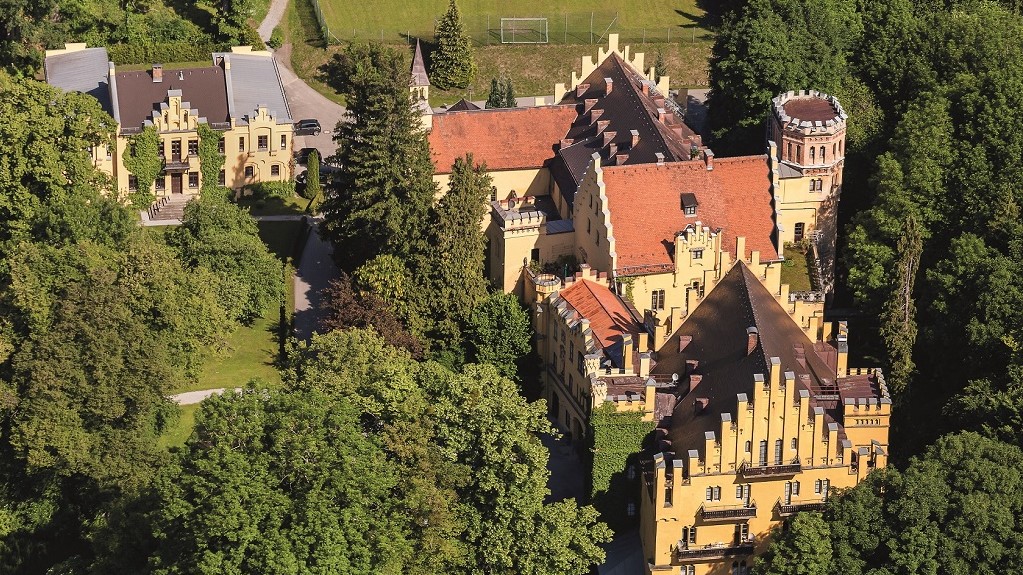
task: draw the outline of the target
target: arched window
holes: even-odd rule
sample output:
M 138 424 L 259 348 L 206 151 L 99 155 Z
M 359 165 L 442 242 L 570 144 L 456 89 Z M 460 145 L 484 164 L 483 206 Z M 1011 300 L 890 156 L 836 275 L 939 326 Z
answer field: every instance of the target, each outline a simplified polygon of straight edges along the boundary
M 747 453 L 750 453 L 751 451 L 751 441 L 746 441 L 745 443 L 745 447 L 744 451 Z

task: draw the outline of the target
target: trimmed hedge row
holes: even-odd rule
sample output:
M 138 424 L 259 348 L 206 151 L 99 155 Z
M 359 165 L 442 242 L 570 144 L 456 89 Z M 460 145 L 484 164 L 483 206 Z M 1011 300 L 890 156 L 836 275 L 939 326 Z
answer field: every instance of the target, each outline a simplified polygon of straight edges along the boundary
M 195 43 L 174 42 L 170 43 L 138 44 L 115 44 L 107 46 L 108 56 L 117 65 L 165 63 L 163 62 L 195 62 L 211 60 L 211 53 L 226 50 L 223 45 L 211 43 Z

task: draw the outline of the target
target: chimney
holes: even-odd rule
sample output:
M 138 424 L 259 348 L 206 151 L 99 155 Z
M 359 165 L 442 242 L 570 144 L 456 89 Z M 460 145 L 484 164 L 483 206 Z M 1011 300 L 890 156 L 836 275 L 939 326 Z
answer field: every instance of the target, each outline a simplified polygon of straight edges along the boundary
M 653 99 L 654 104 L 658 108 L 663 108 L 664 106 L 665 101 L 663 97 L 664 96 L 658 96 Z
M 629 155 L 624 153 L 620 153 L 616 155 L 616 165 L 625 165 L 628 159 Z
M 646 82 L 642 82 L 642 93 L 646 95 L 649 95 L 649 84 Z
M 634 147 L 639 144 L 640 138 L 638 130 L 634 129 L 630 131 L 631 139 L 631 146 Z
M 679 353 L 685 350 L 688 345 L 692 342 L 692 336 L 688 335 L 682 335 L 679 339 Z
M 568 147 L 571 146 L 574 142 L 574 140 L 570 138 L 566 138 L 561 140 L 559 149 L 563 149 Z
M 658 121 L 662 123 L 664 123 L 666 116 L 666 112 L 664 108 L 662 107 L 658 107 L 657 109 L 658 117 Z
M 611 78 L 604 78 L 605 84 L 605 95 L 607 95 L 611 93 L 613 89 L 613 79 Z
M 589 88 L 589 84 L 579 84 L 576 88 L 576 97 L 581 98 L 586 92 Z
M 608 158 L 616 156 L 618 147 L 618 144 L 614 142 L 610 142 L 608 145 Z
M 616 135 L 616 131 L 608 130 L 603 132 L 603 146 L 609 145 Z
M 583 113 L 589 112 L 597 102 L 597 99 L 593 98 L 588 98 L 584 100 L 584 104 Z
M 594 109 L 590 111 L 590 122 L 591 126 L 594 123 L 603 115 L 604 111 L 603 109 Z
M 702 380 L 702 375 L 693 374 L 689 376 L 689 392 L 687 393 L 692 393 L 696 388 Z
M 709 403 L 709 398 L 697 398 L 694 402 L 695 413 L 700 414 L 704 412 L 707 407 Z
M 639 355 L 639 365 L 638 376 L 642 377 L 646 377 L 649 375 L 651 367 L 651 361 L 652 357 L 650 352 L 640 352 Z
M 706 165 L 706 171 L 713 171 L 713 165 L 714 153 L 708 148 L 704 150 L 704 157 Z
M 638 366 L 633 366 L 633 339 L 631 334 L 622 334 L 622 353 L 623 357 L 621 366 L 627 370 Z
M 655 155 L 656 161 L 656 165 L 660 166 L 664 166 L 665 157 L 663 153 L 659 152 L 658 151 Z
M 759 337 L 758 334 L 758 329 L 752 326 L 747 328 L 747 356 L 752 354 L 757 345 Z
M 163 68 L 162 64 L 154 64 L 152 68 L 152 77 L 154 83 L 161 83 L 163 79 Z
M 597 126 L 597 134 L 600 134 L 606 129 L 610 122 L 609 120 L 599 120 L 596 122 Z

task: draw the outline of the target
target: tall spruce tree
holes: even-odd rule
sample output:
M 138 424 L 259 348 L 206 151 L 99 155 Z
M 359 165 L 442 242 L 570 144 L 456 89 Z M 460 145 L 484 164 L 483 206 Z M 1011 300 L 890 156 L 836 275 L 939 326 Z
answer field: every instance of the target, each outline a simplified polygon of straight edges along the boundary
M 491 180 L 484 166 L 476 166 L 470 153 L 464 158 L 457 158 L 453 164 L 448 191 L 431 210 L 429 230 L 429 249 L 425 250 L 414 266 L 413 275 L 424 289 L 418 293 L 429 294 L 430 305 L 422 305 L 423 312 L 428 318 L 428 334 L 433 343 L 434 356 L 450 365 L 458 365 L 463 361 L 462 329 L 467 323 L 474 307 L 486 298 L 487 292 L 483 266 L 486 244 L 480 224 L 485 214 L 485 204 L 490 192 Z
M 490 90 L 485 106 L 488 109 L 503 107 L 504 101 L 504 91 L 502 86 L 496 78 L 492 78 Z
M 425 132 L 413 107 L 408 85 L 408 66 L 404 54 L 392 48 L 375 45 L 354 45 L 333 60 L 331 73 L 335 75 L 334 84 L 346 99 L 347 111 L 345 118 L 337 125 L 334 136 L 340 168 L 330 182 L 331 191 L 323 205 L 325 219 L 322 228 L 328 238 L 335 242 L 341 265 L 350 271 L 380 254 L 392 254 L 403 260 L 422 249 L 423 232 L 436 189 L 432 178 L 434 169 Z
M 517 107 L 516 99 L 512 82 L 513 81 L 509 78 L 505 85 L 504 108 L 513 108 Z
M 890 369 L 889 382 L 896 399 L 902 399 L 903 393 L 908 386 L 914 370 L 913 349 L 917 336 L 917 327 L 915 317 L 916 308 L 913 292 L 923 247 L 923 241 L 914 216 L 910 214 L 905 223 L 905 228 L 897 248 L 899 258 L 895 271 L 895 289 L 886 304 L 881 317 L 882 323 L 880 331 L 888 350 Z
M 431 82 L 440 89 L 466 88 L 476 76 L 477 68 L 473 58 L 473 51 L 470 39 L 466 33 L 456 1 L 450 0 L 448 11 L 444 15 L 438 24 L 436 33 L 437 47 L 431 58 L 432 68 L 430 74 Z

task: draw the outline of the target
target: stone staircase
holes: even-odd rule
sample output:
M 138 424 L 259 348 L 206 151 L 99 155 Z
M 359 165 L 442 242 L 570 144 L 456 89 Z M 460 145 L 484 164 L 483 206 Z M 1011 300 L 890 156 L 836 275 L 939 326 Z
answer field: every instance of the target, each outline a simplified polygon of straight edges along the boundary
M 182 219 L 184 210 L 187 204 L 193 197 L 192 195 L 178 194 L 166 196 L 158 200 L 148 209 L 149 220 L 175 220 L 179 221 Z

